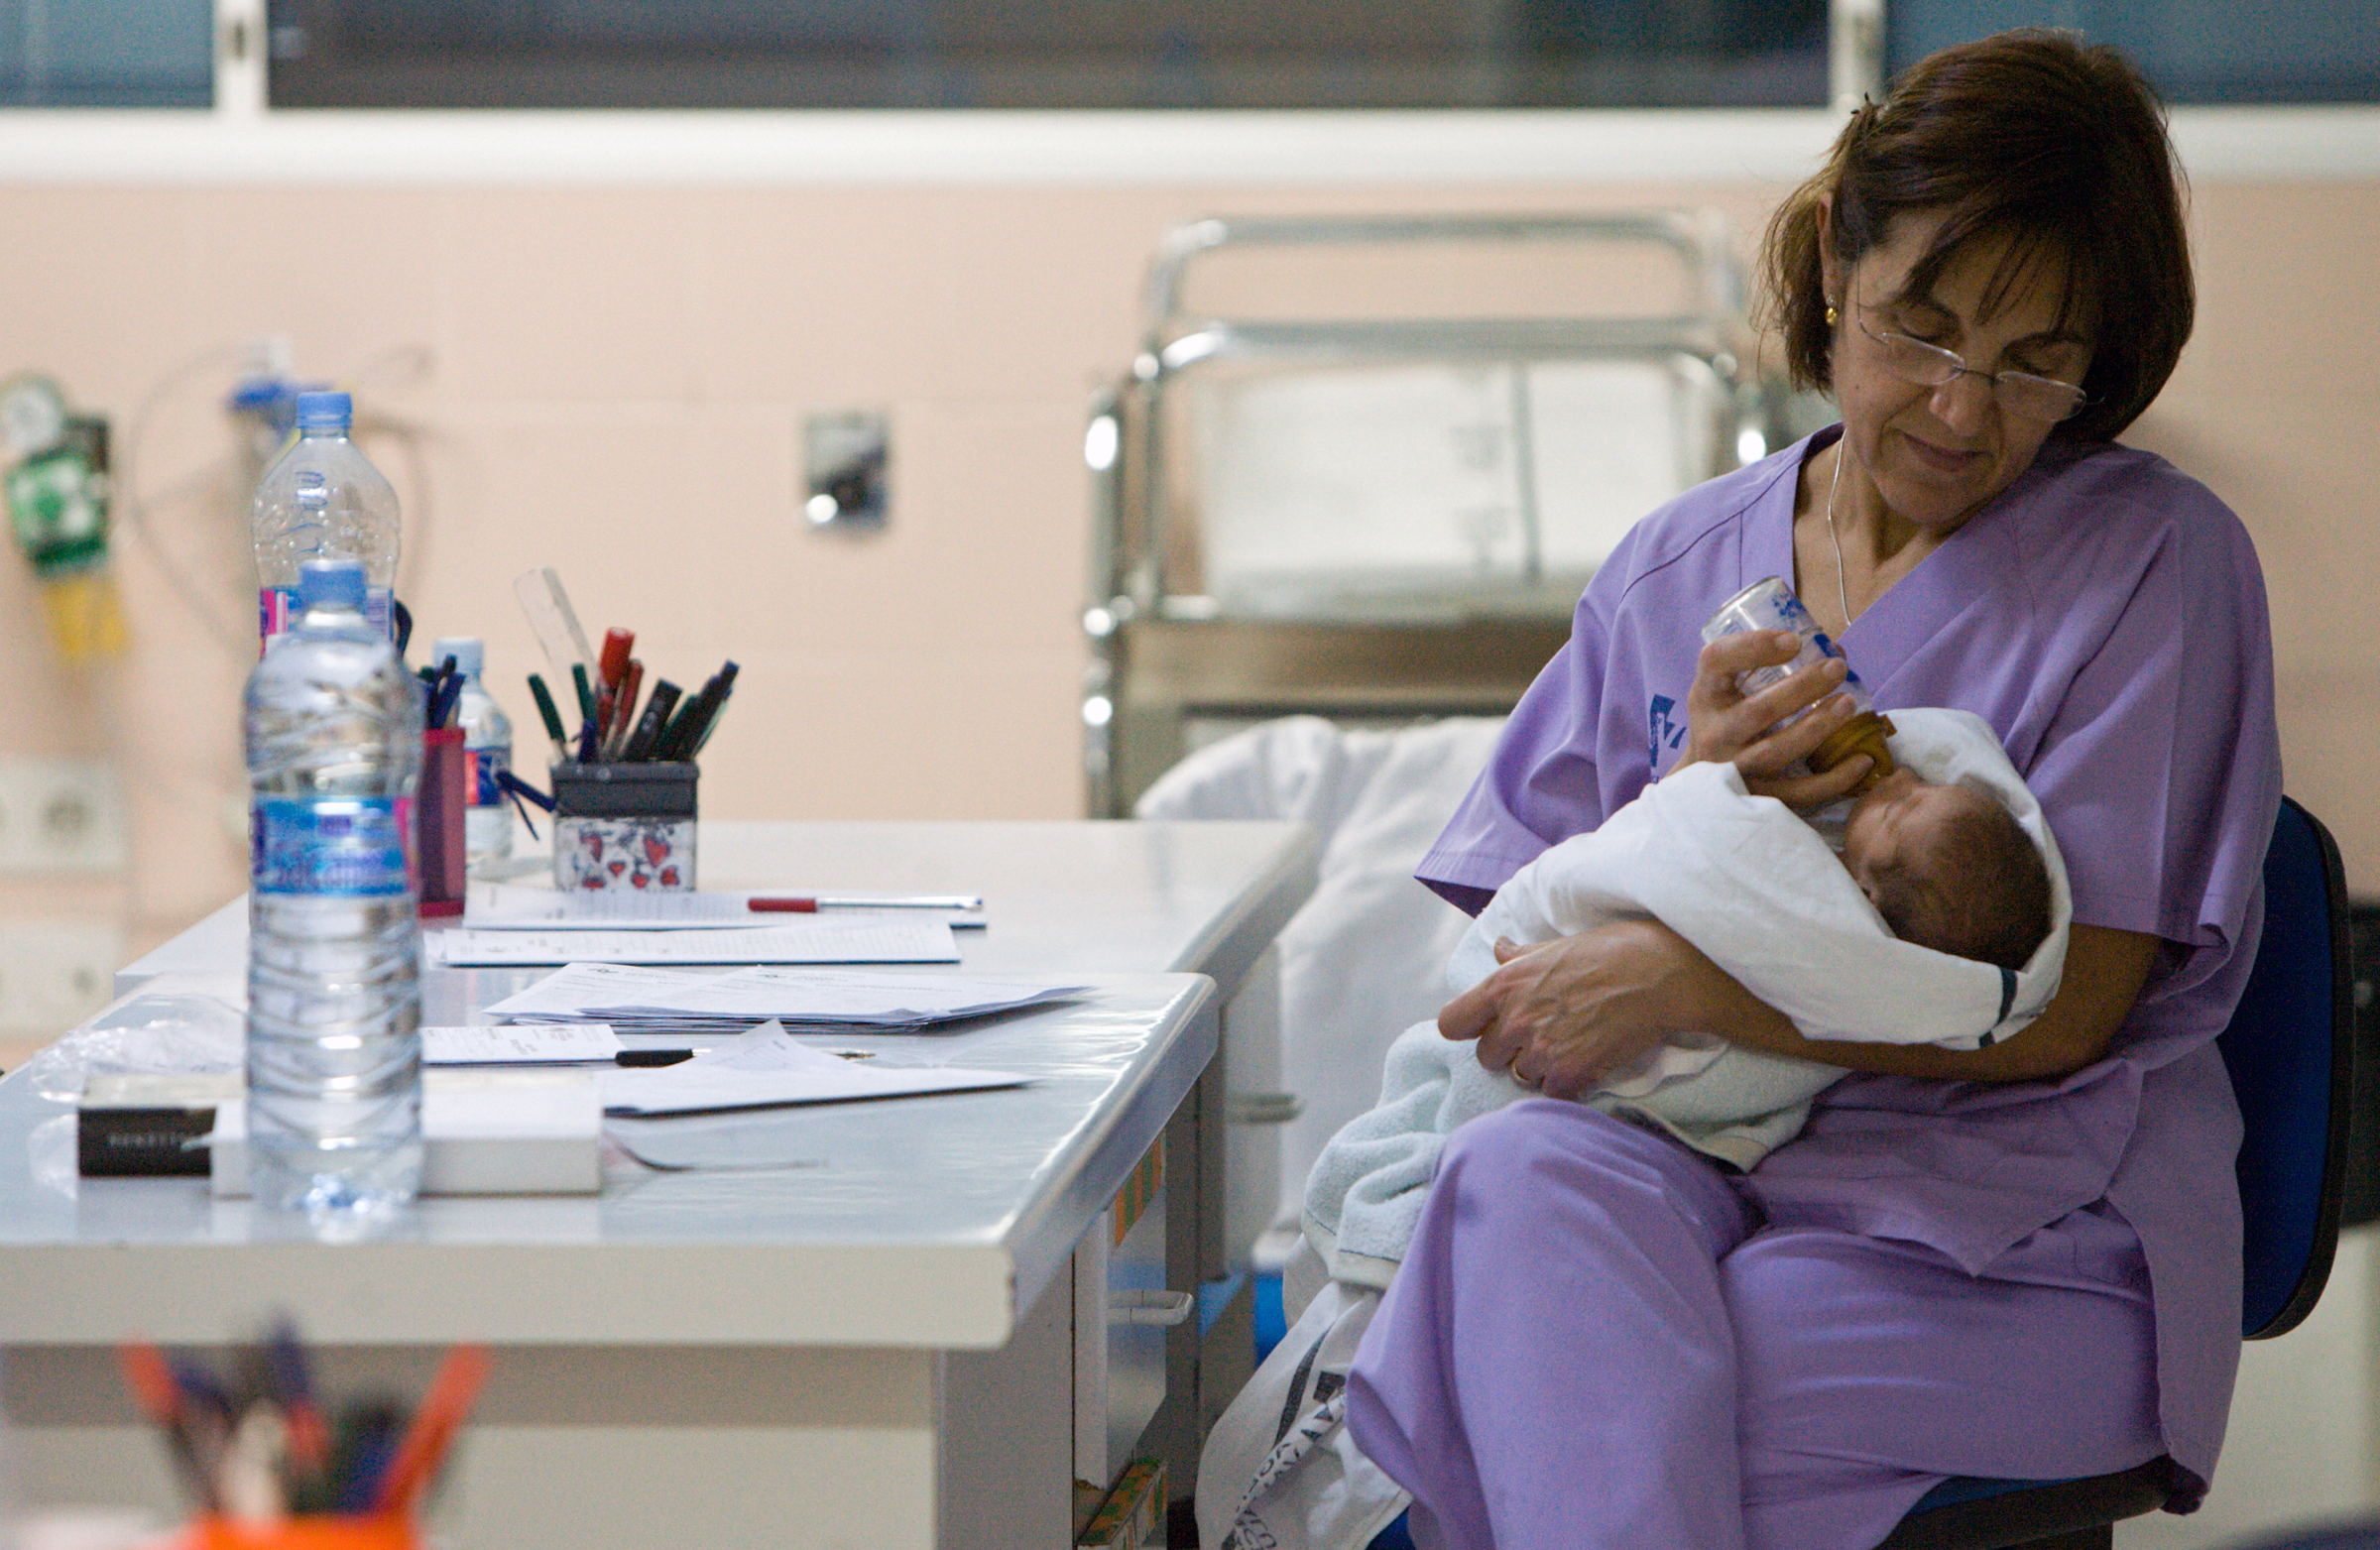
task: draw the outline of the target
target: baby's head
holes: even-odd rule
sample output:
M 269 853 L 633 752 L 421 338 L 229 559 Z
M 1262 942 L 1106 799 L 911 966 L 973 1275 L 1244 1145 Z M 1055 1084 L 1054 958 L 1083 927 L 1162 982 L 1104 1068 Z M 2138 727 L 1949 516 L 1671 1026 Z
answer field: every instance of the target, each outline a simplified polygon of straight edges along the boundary
M 2041 853 L 2005 805 L 1988 790 L 1969 785 L 1929 783 L 1904 766 L 1859 798 L 1845 821 L 1844 863 L 1896 935 L 1915 944 L 2014 970 L 2022 968 L 2050 930 L 2050 884 Z

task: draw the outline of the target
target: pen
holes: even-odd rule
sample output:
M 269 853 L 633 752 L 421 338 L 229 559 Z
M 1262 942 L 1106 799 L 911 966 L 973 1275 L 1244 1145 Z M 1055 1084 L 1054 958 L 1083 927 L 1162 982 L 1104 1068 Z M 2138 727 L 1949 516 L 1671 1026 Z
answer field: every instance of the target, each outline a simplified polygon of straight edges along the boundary
M 615 688 L 620 684 L 628 666 L 635 640 L 635 632 L 615 627 L 607 630 L 598 664 L 602 687 Z
M 553 745 L 556 761 L 563 761 L 569 757 L 565 730 L 557 709 L 542 679 L 533 672 L 528 678 L 530 688 Z
M 637 698 L 642 686 L 645 665 L 639 659 L 631 658 L 626 666 L 624 680 L 616 694 L 612 719 L 604 738 L 604 756 L 606 760 L 617 760 L 627 740 L 633 723 Z
M 747 908 L 754 912 L 814 912 L 825 909 L 856 908 L 910 908 L 948 910 L 982 910 L 983 901 L 980 895 L 894 895 L 876 896 L 855 895 L 816 895 L 812 896 L 756 896 L 747 900 Z
M 394 1452 L 403 1416 L 396 1403 L 383 1399 L 369 1399 L 348 1405 L 341 1414 L 329 1474 L 333 1487 L 332 1510 L 346 1514 L 362 1514 L 369 1509 Z
M 630 762 L 642 762 L 651 758 L 672 711 L 680 698 L 682 691 L 666 679 L 656 679 L 646 707 L 624 747 L 622 758 Z
M 571 667 L 571 673 L 577 697 L 582 722 L 593 718 L 596 711 L 596 702 L 590 683 L 586 665 L 582 662 L 574 662 Z
M 129 1384 L 154 1421 L 166 1432 L 175 1461 L 196 1497 L 211 1509 L 217 1504 L 216 1486 L 210 1470 L 199 1457 L 189 1423 L 189 1407 L 169 1364 L 156 1347 L 145 1342 L 129 1342 L 120 1349 L 120 1360 Z
M 268 1337 L 266 1353 L 276 1398 L 288 1424 L 288 1441 L 294 1461 L 310 1472 L 319 1473 L 327 1461 L 330 1438 L 315 1399 L 308 1364 L 294 1325 L 285 1318 L 277 1323 Z
M 538 838 L 529 807 L 532 802 L 550 814 L 556 807 L 555 799 L 531 785 L 507 769 L 499 768 L 494 775 L 497 783 L 512 799 L 532 840 Z M 557 754 L 565 761 L 568 757 L 561 744 L 556 742 Z
M 715 731 L 739 669 L 737 662 L 729 660 L 724 665 L 718 680 L 719 688 L 714 698 L 710 714 L 685 756 L 688 760 L 694 758 L 708 742 Z
M 380 1482 L 374 1504 L 376 1510 L 386 1512 L 409 1506 L 418 1495 L 446 1452 L 451 1439 L 487 1374 L 490 1360 L 484 1346 L 458 1346 L 449 1353 Z
M 458 704 L 463 681 L 455 656 L 447 656 L 441 663 L 431 693 L 426 723 L 433 730 L 446 727 Z
M 654 758 L 662 761 L 681 761 L 690 759 L 706 735 L 721 702 L 726 696 L 738 669 L 732 660 L 725 664 L 683 708 L 663 736 Z

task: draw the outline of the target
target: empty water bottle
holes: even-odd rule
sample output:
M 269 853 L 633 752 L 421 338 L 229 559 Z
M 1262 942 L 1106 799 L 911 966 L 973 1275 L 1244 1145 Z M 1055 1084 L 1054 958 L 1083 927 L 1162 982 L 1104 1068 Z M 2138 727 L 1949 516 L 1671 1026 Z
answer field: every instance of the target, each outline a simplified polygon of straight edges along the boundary
M 454 724 L 461 730 L 466 763 L 464 834 L 466 858 L 473 862 L 510 855 L 513 815 L 509 797 L 498 775 L 512 767 L 512 723 L 483 686 L 484 647 L 479 639 L 454 637 L 436 640 L 428 657 L 433 666 L 452 656 L 463 678 Z
M 349 438 L 352 411 L 350 395 L 336 392 L 303 392 L 296 398 L 297 438 L 258 482 L 253 509 L 252 536 L 260 589 L 260 632 L 265 650 L 291 627 L 299 568 L 308 558 L 349 559 L 361 564 L 367 578 L 363 614 L 385 637 L 392 632 L 392 592 L 399 553 L 399 507 L 393 488 Z
M 365 616 L 366 574 L 354 561 L 310 561 L 300 568 L 291 631 L 251 671 L 245 699 L 245 746 L 253 800 L 247 1070 L 249 1153 L 253 1195 L 262 1206 L 302 1211 L 318 1222 L 363 1222 L 390 1214 L 416 1193 L 422 1164 L 416 902 L 408 865 L 410 810 L 419 779 L 424 710 L 420 684 Z

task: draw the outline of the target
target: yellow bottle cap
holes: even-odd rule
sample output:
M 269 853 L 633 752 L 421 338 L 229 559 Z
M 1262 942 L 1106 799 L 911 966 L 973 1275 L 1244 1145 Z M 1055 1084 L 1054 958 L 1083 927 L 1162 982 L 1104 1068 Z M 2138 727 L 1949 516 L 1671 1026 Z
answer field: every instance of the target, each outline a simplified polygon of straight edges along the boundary
M 1871 767 L 1851 794 L 1863 793 L 1893 772 L 1896 766 L 1885 739 L 1895 730 L 1888 718 L 1872 711 L 1859 714 L 1828 736 L 1808 758 L 1813 772 L 1823 773 L 1849 758 L 1863 754 L 1871 759 Z

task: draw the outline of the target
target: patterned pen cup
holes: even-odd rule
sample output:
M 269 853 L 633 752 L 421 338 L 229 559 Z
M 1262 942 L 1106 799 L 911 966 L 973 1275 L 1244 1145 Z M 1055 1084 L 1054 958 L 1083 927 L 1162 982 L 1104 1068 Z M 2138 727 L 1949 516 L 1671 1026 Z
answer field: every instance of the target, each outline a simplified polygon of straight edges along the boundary
M 697 767 L 688 761 L 601 764 L 560 764 L 550 767 L 555 803 L 554 882 L 556 889 L 582 891 L 630 890 L 659 892 L 693 891 L 696 887 L 695 844 Z

